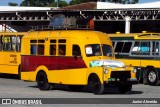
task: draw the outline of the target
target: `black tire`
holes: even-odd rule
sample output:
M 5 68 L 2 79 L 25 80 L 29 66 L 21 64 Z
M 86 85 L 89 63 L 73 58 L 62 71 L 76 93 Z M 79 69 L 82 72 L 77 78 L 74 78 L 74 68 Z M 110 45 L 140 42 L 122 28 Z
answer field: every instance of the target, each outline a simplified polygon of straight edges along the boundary
M 121 94 L 125 94 L 131 91 L 132 87 L 132 85 L 119 85 L 118 87 L 119 89 L 119 91 Z
M 143 72 L 143 83 L 144 85 L 148 85 L 147 75 L 148 69 L 144 69 L 146 70 Z
M 46 74 L 43 72 L 39 72 L 37 75 L 36 81 L 37 81 L 38 88 L 41 90 L 49 90 L 50 86 L 50 83 L 49 85 L 48 80 Z
M 158 76 L 156 71 L 154 69 L 150 68 L 149 70 L 148 68 L 147 77 L 147 83 L 152 86 L 155 86 L 159 84 Z
M 68 85 L 68 86 L 71 91 L 76 91 L 74 92 L 78 91 L 81 91 L 82 90 L 84 86 L 82 85 Z
M 103 93 L 104 89 L 104 85 L 102 84 L 101 83 L 97 75 L 93 75 L 90 80 L 89 83 L 90 88 L 93 93 L 98 95 Z

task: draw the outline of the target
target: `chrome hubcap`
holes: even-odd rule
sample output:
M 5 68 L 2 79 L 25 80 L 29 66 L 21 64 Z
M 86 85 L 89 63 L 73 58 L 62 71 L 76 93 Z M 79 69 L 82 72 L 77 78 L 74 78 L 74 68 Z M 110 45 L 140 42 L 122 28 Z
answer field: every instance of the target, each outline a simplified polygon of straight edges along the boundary
M 148 78 L 150 82 L 155 82 L 156 78 L 156 76 L 155 72 L 151 71 L 149 74 Z

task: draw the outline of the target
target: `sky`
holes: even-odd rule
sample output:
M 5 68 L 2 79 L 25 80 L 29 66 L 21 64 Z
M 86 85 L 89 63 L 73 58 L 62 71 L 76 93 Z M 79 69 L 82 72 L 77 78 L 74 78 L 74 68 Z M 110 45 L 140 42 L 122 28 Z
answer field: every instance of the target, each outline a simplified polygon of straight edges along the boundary
M 18 3 L 19 4 L 24 0 L 0 0 L 0 6 L 7 6 L 9 2 Z M 139 3 L 143 3 L 150 2 L 160 1 L 160 0 L 139 0 Z M 71 0 L 64 0 L 68 2 Z

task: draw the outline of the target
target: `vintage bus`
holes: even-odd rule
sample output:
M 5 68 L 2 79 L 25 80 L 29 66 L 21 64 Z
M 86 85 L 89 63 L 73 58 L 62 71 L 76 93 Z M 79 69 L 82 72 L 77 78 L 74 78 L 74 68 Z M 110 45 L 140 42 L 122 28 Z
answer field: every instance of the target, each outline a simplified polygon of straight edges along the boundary
M 21 59 L 20 61 L 21 57 L 20 58 L 21 51 L 21 44 L 22 38 L 26 33 L 21 32 L 17 33 L 7 32 L 0 32 L 0 74 L 14 74 L 20 77 L 20 69 Z
M 146 33 L 146 32 L 135 34 L 122 34 L 118 32 L 119 33 L 113 34 L 108 34 L 110 38 L 112 41 L 114 48 L 116 58 L 120 59 L 122 61 L 127 65 L 129 65 L 133 66 L 137 68 L 137 79 L 139 79 L 139 81 L 149 85 L 159 85 L 160 77 L 160 33 Z
M 111 41 L 106 34 L 101 32 L 90 30 L 50 30 L 52 31 L 46 30 L 48 31 L 33 31 L 29 32 L 23 36 L 22 40 L 21 53 L 21 62 L 20 66 L 21 70 L 21 79 L 29 81 L 36 81 L 38 86 L 40 90 L 49 90 L 50 88 L 54 88 L 54 84 L 63 84 L 68 85 L 70 89 L 75 90 L 80 90 L 84 85 L 89 85 L 91 90 L 95 94 L 102 94 L 105 88 L 105 85 L 116 85 L 119 89 L 120 93 L 125 93 L 131 91 L 132 85 L 137 83 L 136 72 L 135 68 L 129 66 L 125 66 L 123 62 L 115 60 L 114 54 Z

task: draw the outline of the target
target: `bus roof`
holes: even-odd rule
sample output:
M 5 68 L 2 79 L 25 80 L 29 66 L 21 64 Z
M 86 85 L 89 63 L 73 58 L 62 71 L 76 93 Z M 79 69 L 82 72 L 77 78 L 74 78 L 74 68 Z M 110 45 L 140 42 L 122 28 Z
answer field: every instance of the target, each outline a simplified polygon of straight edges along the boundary
M 137 33 L 123 34 L 125 33 L 120 34 L 116 33 L 118 34 L 108 34 L 111 39 L 112 37 L 112 40 L 118 40 L 116 39 L 120 40 L 125 39 L 126 40 L 130 39 L 129 40 L 133 39 L 138 40 L 149 40 L 154 39 L 155 41 L 155 39 L 159 40 L 160 38 L 160 33 Z
M 28 33 L 26 32 L 0 32 L 0 35 L 13 35 L 11 36 L 16 35 L 24 35 Z
M 100 40 L 101 42 L 106 40 L 110 40 L 110 38 L 104 33 L 98 31 L 88 30 L 53 30 L 51 31 L 35 31 L 27 32 L 29 33 L 25 35 L 24 38 L 34 39 L 53 38 L 58 38 L 63 39 L 68 38 L 72 38 L 76 40 L 79 40 L 85 42 L 89 42 L 89 40 L 90 40 L 95 43 L 99 43 L 98 41 Z

